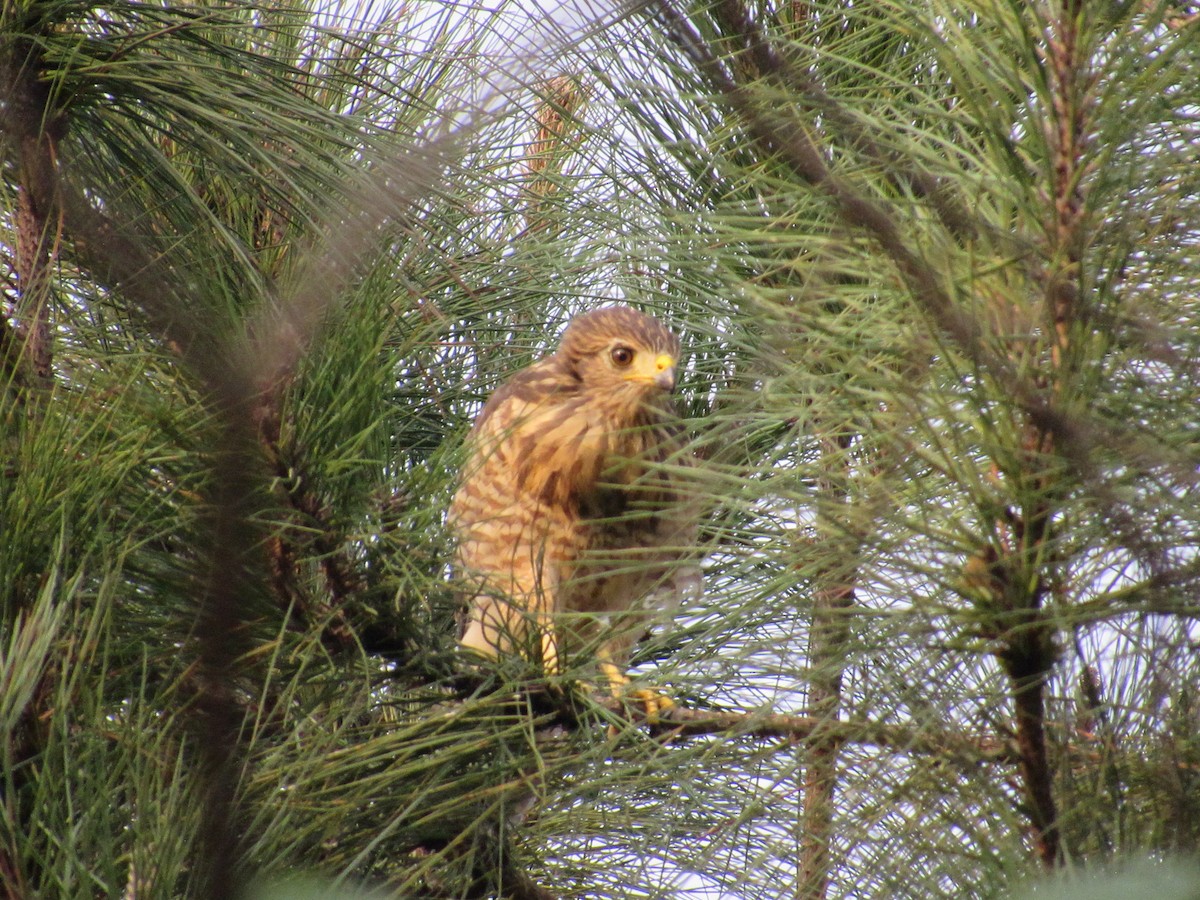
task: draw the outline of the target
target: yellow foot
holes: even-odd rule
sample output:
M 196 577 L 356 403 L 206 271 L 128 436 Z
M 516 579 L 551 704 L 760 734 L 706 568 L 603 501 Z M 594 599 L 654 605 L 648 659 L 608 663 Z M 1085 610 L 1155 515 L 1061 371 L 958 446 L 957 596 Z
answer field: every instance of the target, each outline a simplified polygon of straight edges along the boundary
M 642 688 L 629 690 L 630 680 L 621 670 L 608 660 L 602 659 L 600 665 L 612 694 L 615 698 L 640 704 L 644 712 L 646 720 L 651 724 L 657 724 L 662 713 L 675 705 L 673 700 L 656 690 Z
M 661 714 L 675 706 L 675 702 L 669 697 L 657 691 L 650 689 L 636 689 L 624 693 L 623 697 L 641 704 L 647 721 L 651 724 L 657 724 Z

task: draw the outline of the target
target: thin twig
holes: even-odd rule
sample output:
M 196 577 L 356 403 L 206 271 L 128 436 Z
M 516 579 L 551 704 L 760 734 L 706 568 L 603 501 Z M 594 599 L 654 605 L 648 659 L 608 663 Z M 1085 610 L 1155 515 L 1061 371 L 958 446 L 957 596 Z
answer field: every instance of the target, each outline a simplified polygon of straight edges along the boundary
M 713 711 L 687 708 L 677 705 L 661 711 L 656 721 L 646 724 L 644 715 L 637 716 L 665 743 L 678 738 L 711 735 L 803 742 L 820 735 L 840 744 L 874 747 L 896 753 L 929 755 L 968 767 L 989 763 L 1016 765 L 1020 757 L 1014 742 L 993 738 L 977 738 L 913 727 L 856 721 L 833 721 L 812 716 L 757 712 Z M 621 717 L 630 713 L 628 705 L 620 699 L 604 699 L 599 705 Z

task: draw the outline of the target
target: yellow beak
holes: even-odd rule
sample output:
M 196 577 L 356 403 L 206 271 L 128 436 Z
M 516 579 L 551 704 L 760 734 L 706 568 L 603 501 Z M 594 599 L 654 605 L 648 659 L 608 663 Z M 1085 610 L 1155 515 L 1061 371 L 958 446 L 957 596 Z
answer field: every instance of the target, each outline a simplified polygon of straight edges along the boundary
M 674 390 L 676 375 L 676 360 L 668 354 L 660 354 L 655 361 L 655 371 L 652 379 L 656 385 L 663 390 L 670 392 Z
M 670 354 L 660 354 L 653 359 L 647 354 L 638 354 L 633 365 L 624 375 L 625 379 L 645 384 L 652 384 L 657 388 L 669 392 L 675 388 L 676 369 L 676 360 Z

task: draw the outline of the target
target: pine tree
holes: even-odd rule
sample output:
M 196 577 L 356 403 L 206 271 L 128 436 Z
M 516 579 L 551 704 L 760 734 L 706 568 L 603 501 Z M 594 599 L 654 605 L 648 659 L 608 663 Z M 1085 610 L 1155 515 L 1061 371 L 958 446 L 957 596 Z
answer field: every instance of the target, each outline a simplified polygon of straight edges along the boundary
M 1195 854 L 1200 839 L 1196 455 L 1197 390 L 1197 15 L 1187 4 L 736 2 L 594 10 L 543 49 L 517 11 L 423 3 L 334 12 L 311 5 L 6 2 L 0 22 L 1 246 L 7 268 L 0 362 L 0 883 L 8 897 L 328 896 L 333 890 L 431 897 L 996 897 L 1030 878 L 1139 855 Z M 680 393 L 705 490 L 705 594 L 665 619 L 639 647 L 635 680 L 667 689 L 680 704 L 657 725 L 585 688 L 587 659 L 548 683 L 516 660 L 482 672 L 458 655 L 444 519 L 471 417 L 504 376 L 545 351 L 573 313 L 615 299 L 659 314 L 683 335 L 688 362 Z M 1190 868 L 1131 873 L 1124 889 L 1187 897 Z

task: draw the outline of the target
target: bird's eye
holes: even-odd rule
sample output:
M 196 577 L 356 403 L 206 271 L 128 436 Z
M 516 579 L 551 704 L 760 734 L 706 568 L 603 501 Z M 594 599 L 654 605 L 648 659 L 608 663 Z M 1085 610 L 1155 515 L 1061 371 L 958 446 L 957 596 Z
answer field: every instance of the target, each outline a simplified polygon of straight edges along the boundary
M 623 346 L 617 346 L 612 349 L 611 354 L 611 358 L 617 367 L 625 367 L 631 364 L 634 358 L 635 353 L 631 348 Z

